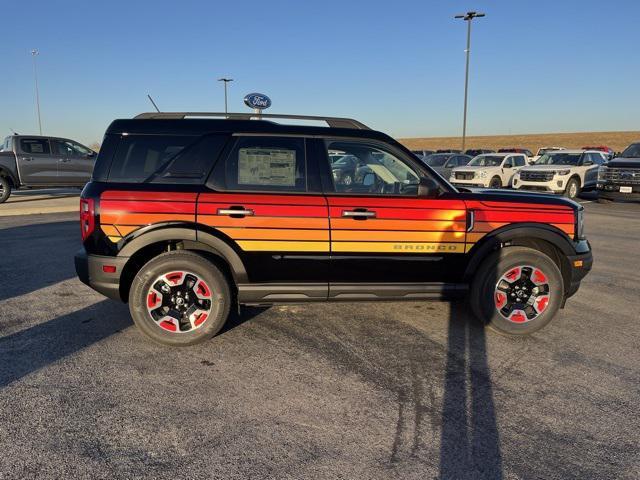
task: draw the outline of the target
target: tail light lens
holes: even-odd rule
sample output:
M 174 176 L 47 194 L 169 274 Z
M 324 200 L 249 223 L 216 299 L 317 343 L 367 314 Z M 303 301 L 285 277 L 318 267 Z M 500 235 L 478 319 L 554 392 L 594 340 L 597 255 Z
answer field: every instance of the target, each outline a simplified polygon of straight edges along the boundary
M 95 208 L 94 200 L 90 198 L 80 198 L 80 221 L 82 241 L 86 240 L 93 231 L 95 227 Z

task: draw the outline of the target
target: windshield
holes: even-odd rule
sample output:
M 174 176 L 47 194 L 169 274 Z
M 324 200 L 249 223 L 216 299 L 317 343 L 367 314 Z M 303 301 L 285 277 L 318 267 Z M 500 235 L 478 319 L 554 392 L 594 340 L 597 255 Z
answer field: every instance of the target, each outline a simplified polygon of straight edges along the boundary
M 535 165 L 577 165 L 580 159 L 581 155 L 580 153 L 548 153 L 540 157 L 535 163 Z
M 542 148 L 538 150 L 537 155 L 540 156 L 541 156 L 547 153 L 561 150 L 560 148 L 556 148 L 553 147 L 549 148 Z
M 494 156 L 490 155 L 486 156 L 480 155 L 472 159 L 466 166 L 476 166 L 491 167 L 500 166 L 504 158 L 503 156 Z
M 446 154 L 434 154 L 428 156 L 424 158 L 424 163 L 432 167 L 442 167 L 451 156 L 452 155 Z
M 622 152 L 621 157 L 628 158 L 640 158 L 640 143 L 635 143 L 637 144 L 633 144 L 628 147 Z

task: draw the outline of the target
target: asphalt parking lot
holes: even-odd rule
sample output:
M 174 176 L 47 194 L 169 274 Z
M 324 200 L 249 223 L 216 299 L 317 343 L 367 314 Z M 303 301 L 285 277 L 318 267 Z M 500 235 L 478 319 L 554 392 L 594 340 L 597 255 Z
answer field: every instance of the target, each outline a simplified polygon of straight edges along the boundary
M 76 213 L 0 217 L 0 464 L 0 478 L 399 478 L 519 478 L 640 479 L 640 329 L 638 325 L 640 204 L 585 204 L 587 232 L 595 254 L 594 270 L 552 324 L 530 338 L 512 339 L 485 332 L 469 319 L 462 304 L 419 303 L 333 304 L 244 309 L 213 341 L 187 349 L 169 349 L 149 343 L 133 327 L 126 306 L 102 298 L 76 279 L 72 258 L 80 243 Z

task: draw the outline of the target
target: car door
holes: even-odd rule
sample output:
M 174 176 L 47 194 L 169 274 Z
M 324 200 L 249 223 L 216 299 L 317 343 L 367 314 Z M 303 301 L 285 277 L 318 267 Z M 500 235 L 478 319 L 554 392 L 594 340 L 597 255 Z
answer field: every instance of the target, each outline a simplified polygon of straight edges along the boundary
M 593 188 L 597 182 L 598 172 L 599 168 L 605 161 L 603 156 L 599 153 L 591 152 L 593 153 L 586 153 L 581 160 L 581 166 L 585 167 L 584 178 L 584 183 L 582 188 Z
M 49 139 L 41 137 L 20 137 L 17 148 L 17 159 L 22 183 L 26 185 L 40 186 L 57 185 L 57 180 L 58 158 L 52 155 Z
M 223 155 L 223 161 L 218 162 L 207 184 L 209 190 L 198 197 L 198 223 L 208 228 L 208 232 L 220 235 L 232 243 L 239 253 L 247 272 L 249 282 L 270 289 L 275 282 L 285 288 L 293 284 L 306 284 L 294 291 L 309 291 L 309 296 L 326 299 L 328 287 L 329 235 L 328 210 L 317 173 L 317 166 L 307 155 L 307 139 L 300 137 L 266 136 L 238 136 L 231 139 L 232 144 Z
M 70 140 L 64 139 L 51 139 L 51 145 L 53 154 L 58 156 L 58 183 L 62 185 L 75 186 L 82 186 L 88 182 L 91 176 L 95 162 L 95 153 L 90 149 Z
M 330 297 L 348 296 L 354 287 L 362 295 L 378 295 L 381 284 L 391 291 L 399 291 L 410 285 L 447 281 L 448 273 L 452 282 L 455 269 L 448 267 L 460 259 L 465 250 L 466 228 L 466 208 L 464 202 L 456 199 L 422 198 L 418 196 L 418 183 L 427 173 L 404 152 L 385 143 L 366 140 L 326 139 L 324 143 L 324 167 L 321 172 L 328 203 L 331 233 Z M 330 149 L 356 156 L 363 165 L 356 174 L 353 185 L 347 186 L 336 182 L 331 178 L 327 154 Z

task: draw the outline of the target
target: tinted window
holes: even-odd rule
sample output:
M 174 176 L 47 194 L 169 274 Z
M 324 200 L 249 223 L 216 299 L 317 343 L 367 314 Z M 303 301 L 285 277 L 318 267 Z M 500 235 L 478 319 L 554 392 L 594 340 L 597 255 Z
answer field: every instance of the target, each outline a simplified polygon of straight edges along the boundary
M 133 183 L 147 180 L 164 167 L 188 145 L 194 143 L 197 137 L 187 136 L 132 135 L 122 137 L 110 169 L 109 176 L 110 181 Z
M 35 154 L 49 154 L 50 150 L 49 143 L 47 139 L 33 139 L 23 138 L 20 142 L 21 150 L 26 153 Z
M 226 187 L 231 190 L 302 192 L 307 190 L 305 147 L 305 140 L 301 138 L 251 137 L 241 137 L 238 141 L 226 160 L 225 171 Z
M 561 153 L 556 152 L 552 153 L 547 153 L 542 156 L 536 161 L 536 165 L 577 165 L 580 159 L 581 155 L 580 153 Z
M 358 142 L 331 142 L 328 146 L 328 150 L 334 152 L 340 152 L 344 155 L 348 155 L 357 158 L 357 165 L 354 170 L 348 171 L 332 168 L 332 177 L 335 191 L 339 193 L 345 193 L 369 195 L 383 194 L 416 196 L 419 178 L 413 168 L 393 154 L 384 150 L 377 146 Z
M 640 158 L 640 143 L 635 143 L 637 144 L 632 144 L 624 150 L 620 156 L 624 158 Z
M 517 167 L 524 166 L 526 165 L 526 161 L 524 156 L 519 156 L 515 157 L 515 166 Z
M 472 159 L 468 164 L 468 166 L 475 166 L 492 167 L 501 166 L 505 156 L 480 155 L 479 155 Z
M 190 145 L 185 148 L 162 165 L 152 179 L 152 183 L 202 183 L 217 160 L 225 145 L 228 139 L 227 135 L 209 135 Z
M 442 167 L 445 163 L 451 156 L 450 154 L 433 154 L 424 158 L 424 163 L 432 167 Z
M 86 157 L 93 152 L 89 149 L 69 140 L 64 140 L 52 139 L 51 142 L 53 154 L 68 157 L 74 157 L 79 158 Z

